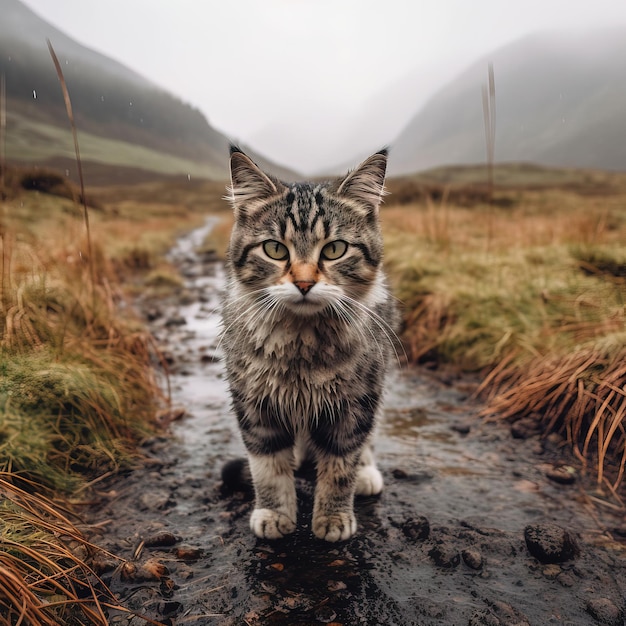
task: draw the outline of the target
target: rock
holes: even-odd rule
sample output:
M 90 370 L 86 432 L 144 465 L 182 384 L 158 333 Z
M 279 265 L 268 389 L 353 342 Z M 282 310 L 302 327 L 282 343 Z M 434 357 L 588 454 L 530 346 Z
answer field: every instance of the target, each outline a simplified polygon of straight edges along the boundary
M 469 621 L 469 626 L 531 626 L 528 618 L 522 613 L 510 605 L 504 602 L 497 601 L 495 602 L 489 602 L 488 608 L 473 614 Z
M 194 561 L 200 559 L 202 555 L 202 551 L 201 549 L 189 546 L 178 546 L 174 552 L 177 558 L 184 561 Z
M 139 508 L 142 510 L 162 510 L 166 508 L 170 505 L 170 493 L 163 490 L 154 490 L 142 494 L 139 498 Z
M 480 552 L 473 548 L 467 548 L 462 551 L 461 555 L 463 560 L 466 565 L 472 569 L 477 570 L 482 569 L 483 565 L 483 558 Z
M 393 477 L 400 480 L 407 479 L 409 475 L 408 474 L 405 470 L 398 468 L 394 468 L 392 472 Z
M 466 435 L 470 433 L 471 429 L 470 425 L 466 423 L 458 423 L 451 425 L 450 429 L 462 435 Z
M 573 558 L 579 554 L 579 549 L 576 541 L 574 537 L 570 532 L 555 524 L 548 523 L 544 524 L 534 524 L 526 526 L 524 531 L 524 535 L 527 547 L 531 555 L 544 564 L 564 562 Z
M 525 417 L 514 422 L 511 426 L 511 433 L 514 438 L 519 439 L 527 439 L 540 433 L 540 428 L 538 420 L 531 417 Z
M 576 481 L 576 469 L 570 466 L 556 466 L 549 468 L 546 472 L 546 477 L 554 482 L 565 485 L 572 484 Z
M 144 540 L 144 545 L 147 547 L 169 547 L 175 545 L 179 540 L 180 542 L 180 537 L 178 537 L 172 533 L 167 531 L 161 531 L 149 537 Z
M 164 324 L 167 327 L 178 326 L 182 326 L 187 324 L 186 320 L 183 316 L 177 315 L 173 315 L 166 320 Z
M 586 605 L 586 611 L 596 620 L 601 624 L 609 626 L 621 626 L 623 623 L 623 618 L 622 611 L 610 600 L 606 598 L 595 598 L 588 601 Z
M 410 518 L 403 522 L 400 527 L 404 535 L 408 538 L 415 541 L 423 541 L 429 538 L 430 532 L 430 525 L 428 519 L 422 516 L 419 516 L 415 518 Z
M 458 551 L 453 547 L 446 543 L 442 542 L 434 546 L 428 553 L 428 554 L 437 566 L 450 569 L 456 568 L 460 563 L 461 557 Z

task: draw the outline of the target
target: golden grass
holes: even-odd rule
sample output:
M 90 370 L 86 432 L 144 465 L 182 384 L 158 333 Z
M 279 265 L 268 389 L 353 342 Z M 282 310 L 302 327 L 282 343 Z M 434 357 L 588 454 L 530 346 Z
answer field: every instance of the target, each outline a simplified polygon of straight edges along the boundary
M 395 291 L 405 307 L 404 339 L 413 362 L 449 363 L 464 370 L 483 372 L 486 378 L 482 388 L 488 400 L 487 412 L 509 418 L 534 414 L 547 433 L 555 430 L 567 437 L 579 457 L 596 468 L 598 481 L 603 483 L 610 473 L 609 488 L 615 491 L 623 481 L 625 448 L 624 427 L 625 370 L 624 365 L 626 281 L 626 197 L 621 191 L 611 195 L 582 194 L 568 189 L 518 190 L 495 190 L 493 205 L 477 203 L 473 207 L 455 204 L 443 194 L 440 199 L 394 205 L 392 195 L 382 213 L 387 252 L 386 263 Z M 511 202 L 496 203 L 505 196 Z
M 107 624 L 103 604 L 114 602 L 87 564 L 94 553 L 65 514 L 59 513 L 62 501 L 90 482 L 137 463 L 136 444 L 156 428 L 155 414 L 165 399 L 157 372 L 159 353 L 152 339 L 124 302 L 119 267 L 129 267 L 123 256 L 113 260 L 99 241 L 109 235 L 105 227 L 87 247 L 78 209 L 71 200 L 32 191 L 19 193 L 1 205 L 0 234 L 0 497 L 0 624 Z M 101 211 L 95 223 L 105 225 L 109 216 Z M 58 494 L 54 503 L 41 494 L 46 492 Z

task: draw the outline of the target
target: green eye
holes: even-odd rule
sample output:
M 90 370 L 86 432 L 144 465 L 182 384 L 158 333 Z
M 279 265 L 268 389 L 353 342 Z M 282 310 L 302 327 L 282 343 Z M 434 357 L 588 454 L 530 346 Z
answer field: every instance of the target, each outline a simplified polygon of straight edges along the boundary
M 346 242 L 341 240 L 337 240 L 327 244 L 322 248 L 321 255 L 324 259 L 331 260 L 336 260 L 342 257 L 346 253 L 348 246 Z
M 263 243 L 263 249 L 266 255 L 270 258 L 274 260 L 281 261 L 286 260 L 289 256 L 289 251 L 285 245 L 277 241 L 273 240 L 270 240 Z

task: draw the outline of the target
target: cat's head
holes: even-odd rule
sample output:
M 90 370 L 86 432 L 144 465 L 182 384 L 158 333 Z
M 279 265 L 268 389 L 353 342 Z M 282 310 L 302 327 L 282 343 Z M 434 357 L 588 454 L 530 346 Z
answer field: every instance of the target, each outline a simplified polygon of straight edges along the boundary
M 373 155 L 344 177 L 326 183 L 304 183 L 286 184 L 263 172 L 240 149 L 232 147 L 230 160 L 231 182 L 229 198 L 233 207 L 235 220 L 228 253 L 231 275 L 246 292 L 254 292 L 286 311 L 299 315 L 312 315 L 341 302 L 362 302 L 380 283 L 380 267 L 382 259 L 382 241 L 378 216 L 379 206 L 383 195 L 387 156 L 385 149 Z

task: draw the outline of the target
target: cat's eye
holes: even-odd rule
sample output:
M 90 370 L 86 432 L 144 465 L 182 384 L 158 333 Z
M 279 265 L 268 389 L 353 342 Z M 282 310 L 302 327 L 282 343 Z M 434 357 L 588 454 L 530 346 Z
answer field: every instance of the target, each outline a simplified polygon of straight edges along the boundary
M 321 255 L 324 259 L 329 260 L 336 260 L 342 257 L 346 253 L 348 246 L 346 242 L 341 240 L 337 240 L 327 244 L 322 248 Z
M 288 249 L 285 245 L 280 242 L 273 240 L 269 240 L 263 243 L 263 249 L 266 255 L 270 258 L 274 260 L 281 261 L 285 260 L 289 257 L 289 253 Z

